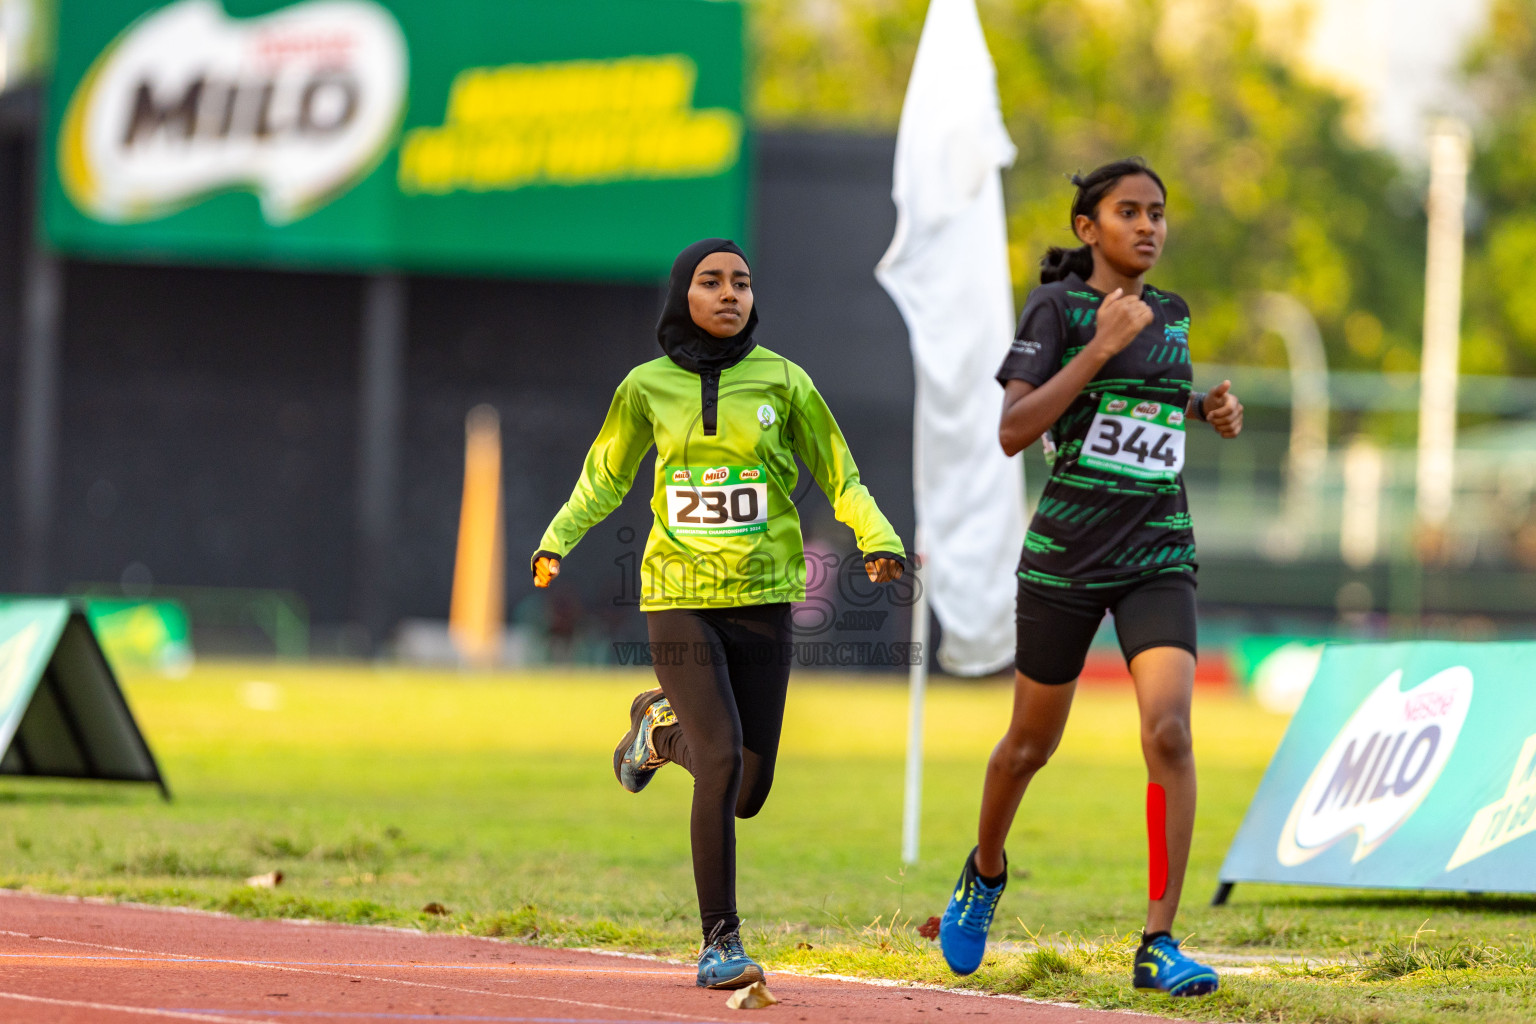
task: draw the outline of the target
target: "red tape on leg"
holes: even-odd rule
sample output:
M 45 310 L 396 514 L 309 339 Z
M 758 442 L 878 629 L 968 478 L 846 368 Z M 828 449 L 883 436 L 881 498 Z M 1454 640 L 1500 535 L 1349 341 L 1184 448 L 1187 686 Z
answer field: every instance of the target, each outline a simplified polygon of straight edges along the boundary
M 1166 832 L 1166 792 L 1161 785 L 1149 782 L 1147 793 L 1147 819 L 1149 850 L 1149 898 L 1154 901 L 1162 899 L 1166 892 L 1168 873 L 1168 858 Z

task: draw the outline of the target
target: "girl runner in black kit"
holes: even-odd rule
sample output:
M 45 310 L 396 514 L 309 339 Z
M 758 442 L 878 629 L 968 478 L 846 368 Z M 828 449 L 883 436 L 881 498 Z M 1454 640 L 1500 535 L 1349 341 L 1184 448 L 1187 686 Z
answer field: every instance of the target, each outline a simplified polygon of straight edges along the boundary
M 1242 408 L 1226 380 L 1206 394 L 1192 391 L 1188 308 L 1180 297 L 1145 284 L 1144 275 L 1158 262 L 1166 235 L 1165 187 L 1150 167 L 1135 159 L 1109 164 L 1074 180 L 1072 227 L 1083 246 L 1072 250 L 1052 249 L 1042 261 L 1041 286 L 1030 294 L 1015 341 L 997 376 L 1005 391 L 999 440 L 1010 456 L 1041 438 L 1053 468 L 1026 539 L 1018 571 L 1016 686 L 1011 724 L 987 763 L 978 836 L 940 925 L 941 946 L 952 970 L 967 975 L 981 963 L 990 921 L 1007 880 L 1004 842 L 1028 784 L 1058 746 L 1089 645 L 1106 610 L 1112 611 L 1120 644 L 1135 683 L 1148 774 L 1149 911 L 1134 970 L 1134 985 L 1180 995 L 1209 994 L 1219 985 L 1215 971 L 1186 957 L 1170 934 L 1187 863 L 1197 795 L 1190 723 L 1196 644 L 1194 541 L 1181 474 L 1186 420 L 1206 420 L 1226 439 L 1241 432 Z

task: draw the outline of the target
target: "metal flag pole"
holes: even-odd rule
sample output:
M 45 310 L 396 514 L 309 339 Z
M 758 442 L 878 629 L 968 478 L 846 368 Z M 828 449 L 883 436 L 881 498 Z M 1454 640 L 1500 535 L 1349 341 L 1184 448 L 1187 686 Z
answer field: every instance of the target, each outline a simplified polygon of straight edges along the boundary
M 929 613 L 927 595 L 919 568 L 922 559 L 920 534 L 913 569 L 916 591 L 912 612 L 911 640 L 914 655 L 909 672 L 909 710 L 901 856 L 904 864 L 913 864 L 918 860 L 922 793 L 923 740 L 924 709 L 928 670 Z

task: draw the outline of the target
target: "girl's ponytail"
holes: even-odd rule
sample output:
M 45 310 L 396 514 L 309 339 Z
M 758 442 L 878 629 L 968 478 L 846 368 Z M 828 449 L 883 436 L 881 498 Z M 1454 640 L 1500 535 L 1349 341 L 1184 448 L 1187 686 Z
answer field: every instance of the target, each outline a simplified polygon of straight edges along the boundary
M 1070 222 L 1075 235 L 1076 218 L 1081 214 L 1095 219 L 1099 203 L 1123 177 L 1137 175 L 1145 175 L 1157 184 L 1166 199 L 1167 191 L 1162 179 L 1138 156 L 1102 165 L 1086 175 L 1074 174 L 1068 179 L 1077 188 L 1070 214 Z M 1040 261 L 1041 270 L 1040 274 L 1041 284 L 1047 284 L 1064 279 L 1071 273 L 1085 280 L 1092 275 L 1094 267 L 1091 246 L 1085 245 L 1075 248 L 1051 247 Z
M 1047 284 L 1065 279 L 1069 274 L 1075 274 L 1085 280 L 1093 274 L 1093 260 L 1091 247 L 1084 245 L 1076 248 L 1050 247 L 1040 262 L 1040 280 L 1042 284 Z

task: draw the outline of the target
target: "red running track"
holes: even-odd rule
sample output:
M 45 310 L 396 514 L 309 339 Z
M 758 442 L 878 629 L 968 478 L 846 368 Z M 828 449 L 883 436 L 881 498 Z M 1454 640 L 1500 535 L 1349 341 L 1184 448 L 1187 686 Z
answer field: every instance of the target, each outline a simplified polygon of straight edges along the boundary
M 0 1021 L 48 1024 L 117 1024 L 188 1021 L 222 1024 L 375 1024 L 614 1024 L 723 1022 L 762 1017 L 765 1024 L 836 1024 L 859 1021 L 989 1024 L 1126 1024 L 1130 1015 L 991 996 L 775 973 L 767 981 L 781 1004 L 762 1010 L 731 1010 L 724 1005 L 728 994 L 696 989 L 692 967 L 635 958 L 524 946 L 471 936 L 431 935 L 400 929 L 244 919 L 197 912 L 0 892 Z

